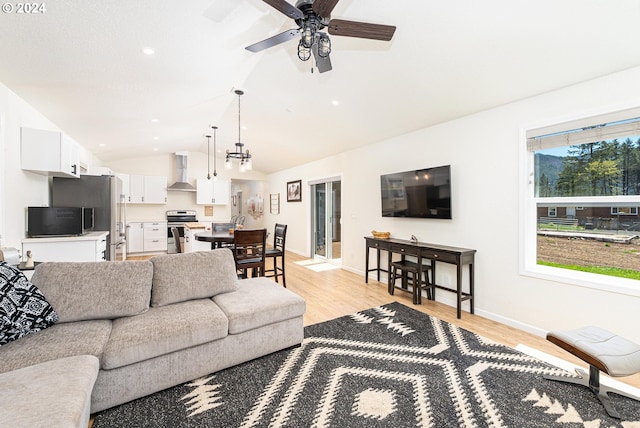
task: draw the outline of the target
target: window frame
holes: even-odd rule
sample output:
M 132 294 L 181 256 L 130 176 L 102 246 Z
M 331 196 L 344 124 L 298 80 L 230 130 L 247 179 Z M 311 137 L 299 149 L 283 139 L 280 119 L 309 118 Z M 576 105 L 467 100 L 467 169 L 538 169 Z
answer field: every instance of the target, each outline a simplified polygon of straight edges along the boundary
M 532 131 L 548 128 L 560 131 L 574 129 L 575 123 L 594 124 L 606 122 L 621 116 L 636 117 L 640 107 L 632 106 L 631 108 L 605 111 L 595 115 L 583 115 L 567 120 L 550 120 L 545 123 L 531 124 L 520 128 L 519 143 L 519 164 L 520 190 L 519 206 L 520 210 L 519 235 L 520 240 L 519 259 L 519 273 L 523 276 L 603 291 L 623 294 L 640 298 L 640 281 L 635 280 L 547 266 L 537 264 L 537 212 L 538 202 L 543 199 L 546 204 L 561 206 L 568 202 L 572 202 L 578 206 L 583 207 L 585 202 L 605 205 L 612 202 L 619 203 L 624 203 L 630 206 L 639 205 L 640 196 L 584 197 L 541 198 L 535 197 L 534 150 L 530 150 L 528 146 L 528 139 Z
M 638 214 L 638 207 L 636 206 L 629 206 L 627 207 L 611 207 L 611 215 L 622 216 L 637 216 Z M 630 212 L 619 212 L 619 208 L 628 208 Z

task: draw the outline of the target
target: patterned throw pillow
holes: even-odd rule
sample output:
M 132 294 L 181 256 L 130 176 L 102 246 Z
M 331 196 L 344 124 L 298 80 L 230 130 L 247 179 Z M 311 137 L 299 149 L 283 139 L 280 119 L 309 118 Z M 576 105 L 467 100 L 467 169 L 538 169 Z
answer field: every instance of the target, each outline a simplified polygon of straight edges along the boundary
M 20 270 L 4 262 L 0 262 L 0 346 L 31 333 L 39 331 L 53 325 L 58 319 L 58 315 L 35 285 L 29 282 Z

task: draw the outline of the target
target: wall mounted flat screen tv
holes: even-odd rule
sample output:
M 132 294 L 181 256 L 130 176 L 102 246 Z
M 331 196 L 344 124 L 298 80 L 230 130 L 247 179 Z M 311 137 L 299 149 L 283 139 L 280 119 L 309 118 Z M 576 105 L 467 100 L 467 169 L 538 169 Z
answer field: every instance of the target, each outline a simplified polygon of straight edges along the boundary
M 451 188 L 450 165 L 435 167 L 390 174 L 381 175 L 381 189 L 382 217 L 404 217 L 421 218 L 452 219 L 451 206 Z

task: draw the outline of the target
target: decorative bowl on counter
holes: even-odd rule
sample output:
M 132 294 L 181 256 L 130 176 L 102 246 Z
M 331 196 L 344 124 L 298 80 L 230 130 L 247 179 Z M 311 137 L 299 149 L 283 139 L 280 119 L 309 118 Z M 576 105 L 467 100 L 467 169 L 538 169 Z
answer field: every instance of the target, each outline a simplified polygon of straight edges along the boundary
M 373 230 L 371 232 L 374 238 L 381 239 L 388 239 L 390 236 L 390 232 L 380 232 Z

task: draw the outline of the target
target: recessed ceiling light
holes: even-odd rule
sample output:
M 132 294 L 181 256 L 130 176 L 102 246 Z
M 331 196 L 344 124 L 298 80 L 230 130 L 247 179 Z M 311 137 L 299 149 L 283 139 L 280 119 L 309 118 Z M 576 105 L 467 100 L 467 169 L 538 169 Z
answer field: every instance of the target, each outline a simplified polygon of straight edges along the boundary
M 159 140 L 159 137 L 158 136 L 154 136 L 153 139 L 154 140 Z
M 156 123 L 160 121 L 156 118 L 154 118 L 150 120 L 152 123 Z
M 155 50 L 152 48 L 147 47 L 142 49 L 142 53 L 144 53 L 146 55 L 153 55 L 155 54 Z
M 99 147 L 104 147 L 107 145 L 105 143 L 101 143 L 100 142 Z
M 332 103 L 333 106 L 337 106 L 341 103 L 337 100 L 333 100 Z
M 156 152 L 160 150 L 156 147 L 157 148 L 153 148 L 153 151 Z

